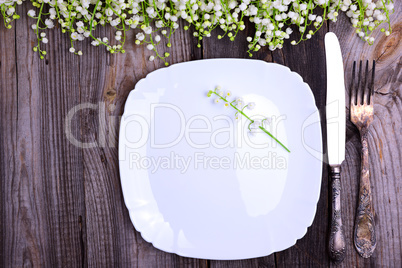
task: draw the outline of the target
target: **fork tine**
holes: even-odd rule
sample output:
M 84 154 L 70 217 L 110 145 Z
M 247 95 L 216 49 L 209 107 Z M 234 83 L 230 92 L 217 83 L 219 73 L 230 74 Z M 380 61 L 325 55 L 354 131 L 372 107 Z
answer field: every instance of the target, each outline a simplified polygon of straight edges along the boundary
M 372 76 L 370 86 L 369 88 L 370 92 L 370 96 L 369 105 L 372 105 L 373 104 L 374 92 L 374 87 L 375 71 L 375 67 L 376 63 L 374 59 L 373 61 L 372 72 Z
M 356 94 L 357 90 L 355 89 L 355 85 L 356 67 L 356 61 L 354 61 L 353 65 L 352 76 L 352 80 L 350 88 L 350 98 L 351 106 L 356 105 Z
M 367 104 L 369 102 L 369 98 L 371 94 L 370 90 L 368 86 L 368 82 L 369 78 L 368 73 L 368 68 L 369 62 L 367 59 L 366 64 L 365 73 L 364 77 L 364 81 L 362 89 L 363 91 L 363 103 L 361 104 Z
M 361 104 L 362 98 L 363 93 L 361 89 L 361 77 L 362 65 L 362 61 L 360 61 L 359 67 L 358 80 L 356 89 L 357 93 L 356 91 L 357 96 L 356 100 L 356 104 L 359 105 Z

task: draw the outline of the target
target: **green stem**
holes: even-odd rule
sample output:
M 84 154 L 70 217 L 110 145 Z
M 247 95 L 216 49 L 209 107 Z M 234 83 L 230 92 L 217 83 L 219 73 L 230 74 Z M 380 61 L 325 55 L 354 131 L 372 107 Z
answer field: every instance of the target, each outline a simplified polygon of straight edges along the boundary
M 269 132 L 264 128 L 261 126 L 258 127 L 261 129 L 272 138 L 279 144 L 287 151 L 289 152 L 291 151 L 276 138 Z

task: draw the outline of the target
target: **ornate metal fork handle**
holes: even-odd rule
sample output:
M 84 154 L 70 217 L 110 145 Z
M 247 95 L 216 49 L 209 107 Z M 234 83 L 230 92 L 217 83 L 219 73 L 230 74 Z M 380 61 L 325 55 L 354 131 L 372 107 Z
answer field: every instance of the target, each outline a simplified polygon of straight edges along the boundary
M 340 262 L 344 259 L 346 250 L 346 244 L 341 216 L 341 202 L 340 195 L 341 191 L 340 170 L 340 166 L 331 166 L 331 172 L 332 186 L 331 184 L 332 192 L 332 210 L 331 225 L 329 245 L 329 251 L 331 259 L 336 262 Z
M 375 215 L 372 200 L 369 166 L 368 143 L 367 135 L 368 133 L 367 129 L 361 129 L 361 136 L 362 147 L 361 160 L 361 173 L 359 195 L 354 234 L 354 243 L 357 250 L 362 257 L 367 258 L 371 256 L 375 249 L 376 245 L 376 238 L 374 216 Z

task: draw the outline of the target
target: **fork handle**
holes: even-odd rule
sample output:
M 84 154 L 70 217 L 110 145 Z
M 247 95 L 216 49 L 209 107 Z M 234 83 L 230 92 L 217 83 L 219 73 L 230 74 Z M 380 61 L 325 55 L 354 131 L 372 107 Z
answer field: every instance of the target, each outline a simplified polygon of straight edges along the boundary
M 341 215 L 341 204 L 340 193 L 341 191 L 340 170 L 341 172 L 340 165 L 335 166 L 331 166 L 331 178 L 332 182 L 331 186 L 332 192 L 332 208 L 330 233 L 329 244 L 329 250 L 330 256 L 333 261 L 337 263 L 342 261 L 345 257 L 346 245 Z
M 371 191 L 369 167 L 368 144 L 368 132 L 364 130 L 361 134 L 362 147 L 361 164 L 361 173 L 360 182 L 359 197 L 356 217 L 354 231 L 354 243 L 357 250 L 360 255 L 365 258 L 369 258 L 375 250 L 377 240 L 376 239 L 375 225 L 374 218 L 375 213 L 372 201 L 372 195 Z

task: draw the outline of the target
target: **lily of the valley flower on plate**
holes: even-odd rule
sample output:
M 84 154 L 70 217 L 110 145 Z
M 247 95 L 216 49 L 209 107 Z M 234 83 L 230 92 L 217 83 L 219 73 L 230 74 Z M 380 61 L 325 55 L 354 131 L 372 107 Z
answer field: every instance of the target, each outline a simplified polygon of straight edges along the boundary
M 207 93 L 207 97 L 211 97 L 213 95 L 217 96 L 214 101 L 217 104 L 223 101 L 226 108 L 230 107 L 234 108 L 236 112 L 235 115 L 235 120 L 239 120 L 241 115 L 249 120 L 248 130 L 249 128 L 249 135 L 253 136 L 257 133 L 265 133 L 275 140 L 279 144 L 287 151 L 290 152 L 290 150 L 266 129 L 270 122 L 270 118 L 265 118 L 262 120 L 255 120 L 251 118 L 245 114 L 244 109 L 247 108 L 250 110 L 254 109 L 256 105 L 253 101 L 249 103 L 244 106 L 243 98 L 237 98 L 232 101 L 228 101 L 228 97 L 232 96 L 231 91 L 224 92 L 220 86 L 216 86 L 215 90 L 211 90 Z

